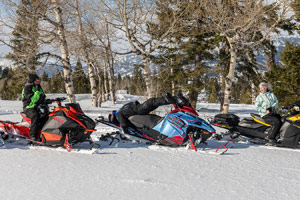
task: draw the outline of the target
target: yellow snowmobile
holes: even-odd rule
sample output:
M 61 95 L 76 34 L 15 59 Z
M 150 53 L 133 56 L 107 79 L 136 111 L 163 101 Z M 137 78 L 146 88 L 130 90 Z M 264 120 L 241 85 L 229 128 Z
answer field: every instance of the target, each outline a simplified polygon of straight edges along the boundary
M 233 114 L 219 114 L 214 117 L 210 122 L 212 125 L 220 127 L 227 129 L 231 137 L 236 137 L 240 135 L 245 136 L 251 138 L 258 138 L 264 140 L 266 137 L 271 125 L 267 123 L 257 114 L 251 113 L 251 119 L 247 118 L 240 120 L 238 116 Z M 274 146 L 283 147 L 296 148 L 299 143 L 300 137 L 300 101 L 297 101 L 287 107 L 283 107 L 282 110 L 283 112 L 287 113 L 286 115 L 281 117 L 282 124 L 279 132 L 276 138 L 277 144 Z

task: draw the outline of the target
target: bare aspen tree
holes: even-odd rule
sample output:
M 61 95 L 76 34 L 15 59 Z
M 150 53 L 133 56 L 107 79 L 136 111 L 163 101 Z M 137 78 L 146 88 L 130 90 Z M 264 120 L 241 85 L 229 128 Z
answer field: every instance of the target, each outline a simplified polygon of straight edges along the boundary
M 256 47 L 269 37 L 270 33 L 274 30 L 275 26 L 281 21 L 288 11 L 288 4 L 289 0 L 272 0 L 274 1 L 250 0 L 236 1 L 232 0 L 228 1 L 221 1 L 216 0 L 212 1 L 201 1 L 201 8 L 199 12 L 202 16 L 204 11 L 207 22 L 207 29 L 220 35 L 225 37 L 230 47 L 229 49 L 230 55 L 230 64 L 229 71 L 225 79 L 225 91 L 224 98 L 223 113 L 228 113 L 231 96 L 231 90 L 233 82 L 237 59 L 237 52 L 238 50 Z M 267 15 L 275 12 L 276 14 L 273 19 L 269 19 L 270 23 L 266 23 Z M 264 33 L 263 37 L 259 40 L 255 38 L 258 33 Z
M 224 75 L 222 71 L 219 72 L 220 86 L 220 107 L 221 105 L 220 109 L 221 113 L 223 111 L 224 99 L 224 94 L 225 84 L 225 80 Z
M 104 14 L 99 14 L 96 12 L 92 12 L 94 17 L 91 19 L 87 20 L 88 27 L 91 33 L 94 38 L 95 44 L 97 48 L 101 49 L 101 53 L 99 53 L 99 59 L 100 57 L 103 64 L 104 85 L 105 93 L 112 98 L 111 99 L 113 105 L 116 101 L 115 96 L 114 63 L 114 54 L 113 52 L 111 43 L 114 38 L 113 30 L 110 29 L 110 26 L 107 20 L 107 16 L 103 15 Z
M 101 107 L 103 99 L 104 93 L 103 84 L 100 83 L 102 83 L 101 76 L 101 70 L 99 66 L 98 67 L 98 63 L 94 57 L 93 61 L 94 59 L 94 64 L 92 64 L 92 66 L 94 69 L 98 78 L 98 82 L 99 82 L 98 86 L 99 94 L 97 97 L 97 106 L 100 107 Z
M 19 1 L 13 0 L 1 0 L 0 3 L 1 8 L 6 11 L 1 13 L 0 20 L 0 26 L 3 32 L 1 32 L 0 42 L 6 46 L 10 47 L 12 51 L 7 54 L 5 58 L 12 60 L 14 65 L 23 68 L 27 71 L 32 72 L 36 72 L 36 66 L 43 64 L 39 61 L 40 57 L 38 56 L 40 49 L 41 44 L 39 40 L 40 35 L 39 31 L 40 25 L 40 19 L 37 13 L 46 11 L 45 7 L 47 4 L 38 0 L 27 1 L 23 0 Z
M 108 78 L 110 90 L 110 95 L 112 103 L 115 104 L 116 99 L 115 98 L 115 92 L 114 75 L 114 59 L 111 46 L 110 36 L 109 32 L 110 32 L 109 26 L 107 22 L 107 20 L 106 18 L 104 19 L 105 23 L 105 37 L 106 41 L 107 41 L 105 45 L 104 44 L 106 55 L 106 59 L 108 66 Z
M 108 82 L 107 67 L 107 63 L 104 59 L 103 62 L 103 70 L 104 84 L 105 97 L 104 97 L 106 100 L 106 94 L 108 97 L 109 93 Z
M 112 1 L 104 0 L 98 0 L 102 2 L 101 9 L 105 12 L 110 16 L 109 22 L 115 29 L 124 34 L 128 43 L 130 51 L 126 53 L 133 53 L 137 55 L 142 59 L 144 71 L 146 86 L 148 97 L 152 97 L 153 95 L 152 80 L 150 66 L 150 57 L 161 44 L 173 33 L 178 29 L 178 25 L 180 21 L 181 13 L 185 9 L 179 9 L 180 5 L 181 7 L 180 0 L 178 5 L 175 5 L 174 13 L 171 14 L 170 22 L 168 27 L 158 28 L 160 26 L 153 26 L 152 22 L 157 22 L 157 18 L 155 11 L 155 1 L 124 0 L 116 0 Z M 153 37 L 148 33 L 156 33 L 157 37 Z
M 62 10 L 60 6 L 60 1 L 58 0 L 51 0 L 52 3 L 54 7 L 54 11 L 57 23 L 57 34 L 59 39 L 61 54 L 63 67 L 64 77 L 65 87 L 69 100 L 70 103 L 75 103 L 75 98 L 73 84 L 72 77 L 70 60 L 68 46 L 67 40 L 65 35 L 65 31 L 64 24 L 62 17 Z
M 84 61 L 88 66 L 88 73 L 90 84 L 91 91 L 92 95 L 92 105 L 95 107 L 97 107 L 97 89 L 95 77 L 94 69 L 92 65 L 92 62 L 90 58 L 89 51 L 88 53 L 89 47 L 88 48 L 89 45 L 87 39 L 84 34 L 82 22 L 82 15 L 79 6 L 79 1 L 77 0 L 75 0 L 75 8 L 76 12 L 77 20 L 78 33 L 80 41 L 80 49 L 82 53 Z
M 254 104 L 255 104 L 256 96 L 256 89 L 255 85 L 253 81 L 251 81 L 251 103 Z

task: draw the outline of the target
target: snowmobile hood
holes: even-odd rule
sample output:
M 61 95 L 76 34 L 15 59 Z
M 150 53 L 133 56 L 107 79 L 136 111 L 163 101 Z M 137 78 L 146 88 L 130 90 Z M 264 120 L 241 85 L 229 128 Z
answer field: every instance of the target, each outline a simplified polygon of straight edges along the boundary
M 181 138 L 185 138 L 186 136 L 187 129 L 191 126 L 192 126 L 203 129 L 211 133 L 215 133 L 216 132 L 214 128 L 204 120 L 192 114 L 188 114 L 184 112 L 177 112 L 175 113 L 170 113 L 166 115 L 162 121 L 153 128 L 155 130 L 169 137 L 180 136 Z

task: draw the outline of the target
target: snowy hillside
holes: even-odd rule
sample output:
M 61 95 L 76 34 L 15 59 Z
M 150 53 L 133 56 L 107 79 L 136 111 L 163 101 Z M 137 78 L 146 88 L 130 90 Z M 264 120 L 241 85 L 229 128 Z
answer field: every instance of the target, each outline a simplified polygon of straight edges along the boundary
M 12 143 L 8 143 L 0 149 L 0 195 L 2 200 L 18 200 L 22 199 L 39 200 L 95 200 L 103 199 L 116 200 L 126 199 L 133 200 L 150 199 L 148 200 L 165 199 L 180 200 L 187 199 L 192 200 L 207 199 L 212 200 L 253 199 L 285 199 L 294 200 L 299 199 L 298 189 L 300 182 L 300 148 L 296 150 L 273 148 L 245 143 L 236 144 L 223 155 L 210 154 L 203 151 L 196 152 L 190 149 L 165 147 L 156 145 L 148 145 L 135 139 L 131 142 L 110 145 L 104 141 L 99 141 L 99 137 L 103 134 L 113 131 L 112 128 L 97 124 L 97 131 L 92 134 L 94 141 L 102 146 L 99 151 L 89 151 L 87 147 L 83 145 L 74 146 L 74 150 L 69 153 L 62 148 L 36 147 L 29 147 L 23 144 L 16 145 Z M 112 106 L 109 102 L 104 104 L 102 108 L 95 108 L 91 106 L 90 95 L 78 95 L 77 99 L 83 109 L 93 120 L 99 115 L 107 116 L 110 111 L 118 108 L 126 102 L 138 99 L 145 100 L 145 98 L 122 94 L 118 94 L 118 105 Z M 19 113 L 22 107 L 20 101 L 2 101 L 0 103 L 0 120 L 20 121 Z M 201 117 L 206 118 L 213 116 L 218 112 L 219 105 L 202 103 L 197 105 Z M 256 111 L 253 105 L 231 105 L 230 111 L 242 117 L 248 117 L 248 113 Z M 209 140 L 207 149 L 215 149 L 226 141 Z M 163 115 L 170 109 L 169 105 L 159 109 L 158 115 Z M 61 95 L 48 95 L 49 99 Z M 217 128 L 217 132 L 225 131 Z

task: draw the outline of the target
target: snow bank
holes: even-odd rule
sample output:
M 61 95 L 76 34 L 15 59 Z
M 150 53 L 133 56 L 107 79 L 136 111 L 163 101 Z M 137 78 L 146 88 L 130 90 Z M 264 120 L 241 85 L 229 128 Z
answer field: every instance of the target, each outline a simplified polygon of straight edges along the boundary
M 112 132 L 113 128 L 97 125 L 97 132 L 92 134 L 94 140 L 100 143 L 102 147 L 96 154 L 89 154 L 88 149 L 75 151 L 69 153 L 60 149 L 44 147 L 28 148 L 28 146 L 7 144 L 4 148 L 0 149 L 0 192 L 2 200 L 37 199 L 49 200 L 56 199 L 89 200 L 107 199 L 114 200 L 127 199 L 134 200 L 147 199 L 151 200 L 158 199 L 196 199 L 222 200 L 243 199 L 290 199 L 299 199 L 298 189 L 300 182 L 299 168 L 300 164 L 300 150 L 279 149 L 244 143 L 236 144 L 223 156 L 194 151 L 183 148 L 173 148 L 154 145 L 150 146 L 139 142 L 134 143 L 114 145 L 109 146 L 106 142 L 99 142 L 99 137 L 107 132 Z M 117 104 L 113 106 L 109 102 L 104 104 L 102 108 L 95 108 L 91 106 L 91 100 L 89 95 L 80 95 L 76 97 L 81 106 L 90 117 L 94 118 L 99 115 L 108 115 L 109 111 L 117 109 L 130 100 L 144 100 L 140 97 L 124 94 L 119 94 Z M 19 113 L 22 107 L 21 101 L 0 101 L 0 120 L 20 120 Z M 219 104 L 197 104 L 200 115 L 206 117 L 214 116 L 218 112 Z M 230 111 L 242 117 L 255 110 L 253 105 L 236 105 L 230 105 Z M 210 148 L 215 148 L 221 145 L 225 141 L 208 141 Z M 158 113 L 162 114 L 171 108 L 167 106 L 159 109 Z M 217 127 L 218 132 L 223 131 Z

